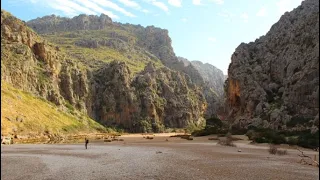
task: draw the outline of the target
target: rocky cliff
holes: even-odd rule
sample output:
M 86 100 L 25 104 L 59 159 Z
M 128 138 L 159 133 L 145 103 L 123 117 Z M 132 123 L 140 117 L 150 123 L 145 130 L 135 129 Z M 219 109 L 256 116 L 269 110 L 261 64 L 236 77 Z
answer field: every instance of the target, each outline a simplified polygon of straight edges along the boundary
M 188 75 L 193 83 L 202 88 L 202 92 L 206 94 L 206 100 L 210 101 L 206 115 L 209 117 L 214 114 L 213 100 L 215 102 L 217 98 L 217 93 L 212 91 L 212 89 L 205 87 L 205 82 L 198 69 L 193 66 L 185 66 L 176 56 L 171 45 L 171 39 L 168 34 L 167 30 L 151 26 L 143 27 L 139 25 L 125 24 L 114 22 L 103 28 L 96 30 L 96 28 L 88 26 L 85 32 L 82 27 L 78 31 L 62 28 L 68 24 L 77 24 L 79 17 L 76 17 L 71 19 L 52 16 L 45 16 L 47 17 L 40 18 L 27 22 L 28 25 L 51 41 L 60 45 L 65 48 L 70 56 L 77 58 L 82 62 L 90 66 L 95 67 L 98 61 L 108 61 L 111 59 L 119 61 L 126 62 L 130 69 L 135 74 L 142 71 L 144 66 L 150 62 L 155 63 L 157 67 L 165 66 L 170 69 L 184 73 Z M 59 29 L 56 34 L 50 29 L 42 28 L 45 26 L 49 26 L 53 29 Z M 116 56 L 111 56 L 105 53 L 106 51 L 110 51 L 114 54 L 118 52 Z M 99 17 L 95 16 L 96 20 L 93 20 L 95 23 Z M 90 54 L 85 53 L 90 50 Z M 54 23 L 55 21 L 59 21 L 59 23 Z M 85 15 L 81 15 L 83 19 Z
M 69 66 L 68 59 L 60 52 L 59 47 L 53 45 L 46 42 L 22 22 L 5 11 L 1 10 L 1 106 L 1 130 L 6 134 L 35 136 L 50 135 L 58 133 L 63 133 L 96 132 L 104 129 L 103 127 L 92 120 L 86 114 L 67 106 L 67 102 L 60 85 L 60 81 L 65 81 L 60 76 L 64 68 Z M 78 93 L 76 90 L 74 97 Z
M 22 22 L 8 13 L 1 10 L 1 46 L 2 50 L 1 55 L 1 80 L 10 84 L 14 87 L 45 99 L 53 103 L 61 109 L 70 110 L 75 114 L 85 114 L 104 125 L 122 128 L 132 132 L 159 132 L 167 128 L 184 128 L 190 125 L 202 125 L 204 121 L 203 117 L 207 104 L 199 87 L 193 83 L 189 76 L 184 73 L 166 68 L 162 63 L 169 59 L 163 59 L 163 54 L 156 54 L 145 47 L 140 38 L 130 31 L 130 25 L 121 26 L 105 16 L 87 16 L 81 15 L 72 19 L 50 16 L 27 22 L 30 26 L 41 33 L 49 33 L 41 37 Z M 151 43 L 150 46 L 158 46 Z M 149 29 L 145 32 L 153 31 Z
M 86 15 L 82 14 L 71 19 L 57 16 L 56 15 L 46 16 L 29 21 L 27 22 L 28 26 L 35 30 L 37 32 L 41 34 L 46 33 L 54 33 L 66 31 L 85 30 L 96 30 L 103 29 L 107 27 L 112 25 L 112 19 L 106 15 L 102 14 L 98 17 L 93 15 Z
M 125 56 L 121 58 L 109 57 L 123 62 L 124 60 L 130 64 L 135 61 L 139 64 L 143 63 L 146 64 L 150 61 L 155 61 L 159 60 L 164 65 L 172 69 L 188 74 L 193 82 L 199 86 L 203 85 L 203 80 L 197 70 L 192 66 L 185 67 L 183 63 L 179 61 L 177 56 L 175 54 L 171 45 L 172 41 L 168 34 L 168 30 L 150 26 L 144 27 L 139 25 L 125 24 L 114 22 L 107 18 L 103 18 L 104 20 L 101 26 L 96 25 L 101 21 L 101 17 L 105 17 L 107 15 L 95 16 L 80 15 L 73 18 L 64 18 L 54 15 L 53 15 L 35 19 L 27 22 L 28 26 L 51 41 L 62 46 L 68 44 L 68 52 L 70 52 L 72 57 L 79 57 L 79 52 L 74 49 L 74 45 L 87 48 L 93 48 L 97 50 L 102 47 L 113 50 L 120 51 L 119 56 Z M 102 56 L 93 58 L 96 59 L 101 60 Z M 137 71 L 144 69 L 140 67 Z M 103 56 L 104 58 L 109 56 Z
M 223 74 L 222 70 L 221 70 L 210 64 L 206 63 L 204 64 L 200 61 L 191 61 L 191 64 L 196 68 L 203 78 L 205 83 L 206 84 L 210 87 L 211 87 L 213 91 L 217 94 L 218 97 L 223 97 L 224 95 L 224 91 L 223 87 L 225 79 L 225 77 Z
M 205 123 L 203 116 L 206 109 L 206 102 L 201 92 L 190 80 L 184 73 L 173 71 L 165 67 L 156 70 L 153 64 L 149 63 L 144 70 L 132 78 L 129 68 L 124 63 L 116 62 L 112 62 L 94 73 L 93 77 L 91 95 L 91 105 L 89 114 L 93 114 L 95 119 L 104 124 L 111 126 L 120 126 L 121 128 L 130 129 L 135 132 L 160 132 L 167 128 L 184 128 L 191 124 L 199 126 Z
M 196 70 L 196 71 L 200 76 L 201 80 L 197 81 L 202 83 L 201 86 L 203 87 L 203 91 L 205 95 L 208 106 L 206 113 L 207 118 L 209 118 L 217 114 L 217 110 L 221 105 L 223 103 L 224 93 L 224 88 L 225 76 L 224 76 L 222 71 L 214 66 L 210 64 L 206 63 L 204 64 L 200 61 L 190 61 L 187 59 L 178 56 L 178 60 L 183 63 L 186 69 L 187 69 L 191 68 Z
M 267 34 L 248 44 L 243 43 L 238 46 L 232 57 L 232 61 L 228 69 L 227 90 L 227 101 L 232 110 L 229 118 L 234 119 L 234 125 L 240 128 L 246 128 L 251 125 L 252 126 L 276 129 L 277 130 L 301 130 L 310 129 L 314 132 L 318 129 L 319 125 L 319 37 L 319 0 L 304 0 L 301 5 L 290 12 L 286 12 L 277 23 L 273 25 Z

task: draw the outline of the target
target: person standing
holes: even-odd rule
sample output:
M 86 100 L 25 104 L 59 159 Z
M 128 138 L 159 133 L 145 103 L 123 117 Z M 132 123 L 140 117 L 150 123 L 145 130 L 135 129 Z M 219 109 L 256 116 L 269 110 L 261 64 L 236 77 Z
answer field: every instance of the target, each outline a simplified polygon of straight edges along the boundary
M 87 144 L 88 146 L 89 141 L 86 137 L 85 140 L 85 147 L 87 150 Z

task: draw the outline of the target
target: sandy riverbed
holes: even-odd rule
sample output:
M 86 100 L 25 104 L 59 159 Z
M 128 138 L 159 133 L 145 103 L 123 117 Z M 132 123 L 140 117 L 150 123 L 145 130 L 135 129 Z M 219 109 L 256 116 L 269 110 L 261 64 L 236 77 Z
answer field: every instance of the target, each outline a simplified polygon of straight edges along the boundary
M 125 135 L 120 137 L 125 141 L 116 141 L 105 143 L 102 141 L 95 140 L 90 141 L 87 151 L 84 147 L 84 144 L 19 144 L 7 146 L 1 146 L 1 179 L 10 180 L 16 179 L 37 180 L 48 179 L 77 180 L 82 179 L 86 180 L 95 179 L 122 180 L 158 179 L 165 180 L 169 179 L 184 180 L 192 179 L 199 180 L 209 179 L 226 180 L 246 180 L 244 179 L 263 180 L 276 179 L 315 180 L 319 178 L 319 168 L 312 166 L 299 164 L 298 152 L 293 149 L 288 149 L 289 154 L 284 156 L 272 155 L 268 153 L 266 145 L 251 145 L 247 140 L 235 141 L 236 147 L 228 147 L 217 145 L 217 141 L 209 141 L 207 137 L 197 137 L 192 141 L 176 138 L 167 137 L 174 134 L 155 134 L 152 140 L 143 138 L 143 135 L 135 134 L 137 135 Z M 318 152 L 305 150 L 306 154 L 318 156 Z M 241 152 L 237 151 L 241 148 Z

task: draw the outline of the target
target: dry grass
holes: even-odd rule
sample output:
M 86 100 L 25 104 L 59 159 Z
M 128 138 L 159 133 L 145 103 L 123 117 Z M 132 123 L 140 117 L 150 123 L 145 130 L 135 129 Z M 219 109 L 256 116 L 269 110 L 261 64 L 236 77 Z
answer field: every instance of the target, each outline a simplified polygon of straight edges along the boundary
M 278 149 L 277 148 L 275 145 L 271 144 L 269 146 L 268 152 L 271 154 L 277 154 Z
M 127 52 L 119 49 L 105 46 L 100 46 L 97 48 L 89 48 L 77 46 L 75 44 L 76 41 L 83 39 L 94 39 L 99 40 L 108 38 L 110 30 L 104 29 L 106 30 L 97 30 L 87 31 L 91 33 L 86 33 L 80 32 L 80 34 L 73 34 L 77 37 L 69 37 L 65 36 L 69 33 L 61 33 L 58 35 L 49 35 L 51 34 L 44 35 L 47 40 L 56 44 L 60 47 L 62 52 L 70 56 L 80 60 L 85 59 L 87 63 L 94 63 L 97 59 L 106 62 L 110 62 L 114 60 L 121 61 L 126 63 L 133 74 L 135 74 L 143 70 L 146 64 L 150 62 L 154 62 L 157 68 L 164 66 L 159 59 L 155 57 L 150 59 L 149 53 L 142 50 L 136 48 L 132 52 L 133 48 L 128 48 L 132 50 Z M 112 32 L 120 33 L 121 35 L 130 38 L 136 39 L 135 35 L 119 29 L 113 29 Z
M 235 143 L 234 145 L 232 139 L 226 138 L 224 139 L 219 139 L 218 144 L 225 146 L 229 146 L 236 147 Z
M 276 155 L 274 154 L 281 155 L 287 155 L 288 153 L 286 149 L 282 150 L 283 149 L 278 149 L 278 147 L 276 145 L 272 144 L 270 144 L 269 147 L 268 151 L 270 155 L 271 154 Z
M 61 111 L 54 105 L 44 100 L 35 97 L 28 93 L 18 90 L 14 88 L 10 85 L 2 81 L 1 84 L 1 129 L 3 134 L 17 134 L 21 135 L 36 134 L 57 134 L 80 133 L 80 132 L 87 133 L 93 133 L 98 132 L 98 129 L 105 129 L 105 128 L 93 120 L 85 116 L 79 117 Z
M 230 146 L 235 147 L 237 146 L 233 143 L 233 138 L 231 134 L 229 133 L 223 138 L 224 137 L 220 138 L 219 139 L 218 144 L 226 146 Z

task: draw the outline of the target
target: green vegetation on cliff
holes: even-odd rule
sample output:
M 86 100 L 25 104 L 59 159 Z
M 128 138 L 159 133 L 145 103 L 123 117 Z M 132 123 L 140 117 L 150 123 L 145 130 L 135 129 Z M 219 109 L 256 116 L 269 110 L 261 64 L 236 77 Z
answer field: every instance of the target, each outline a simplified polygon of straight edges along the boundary
M 107 129 L 85 115 L 79 112 L 75 115 L 73 115 L 67 110 L 62 110 L 53 104 L 41 98 L 33 96 L 32 94 L 24 92 L 13 87 L 7 83 L 2 81 L 1 84 L 1 128 L 2 134 L 36 135 L 41 135 L 42 133 L 53 134 L 70 134 L 85 133 L 104 132 L 108 132 Z
M 54 43 L 59 45 L 61 51 L 66 54 L 82 62 L 90 67 L 97 67 L 103 62 L 110 62 L 115 61 L 126 62 L 126 63 L 133 74 L 135 74 L 143 70 L 147 63 L 151 62 L 155 63 L 155 67 L 162 67 L 163 65 L 159 59 L 144 49 L 139 47 L 135 44 L 138 39 L 133 35 L 128 32 L 115 27 L 111 27 L 110 29 L 96 30 L 79 30 L 75 32 L 64 32 L 44 34 L 42 36 L 47 40 Z

